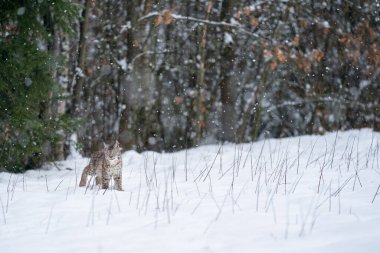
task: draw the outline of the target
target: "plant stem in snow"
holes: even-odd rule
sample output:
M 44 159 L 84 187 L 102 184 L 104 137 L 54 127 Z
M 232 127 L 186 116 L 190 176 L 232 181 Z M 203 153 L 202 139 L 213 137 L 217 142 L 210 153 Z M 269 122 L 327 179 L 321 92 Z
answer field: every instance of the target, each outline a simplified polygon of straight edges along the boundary
M 203 183 L 209 175 L 214 165 L 218 155 L 219 155 L 222 147 L 221 145 L 218 150 L 216 155 L 215 156 L 213 161 L 208 171 L 203 180 Z
M 111 214 L 112 206 L 113 199 L 113 195 L 111 194 L 109 207 L 108 210 L 106 225 L 110 224 L 109 223 L 110 218 Z
M 91 203 L 88 216 L 87 223 L 87 227 L 91 226 L 89 225 L 92 224 L 93 226 L 94 222 L 94 212 L 95 200 L 95 196 L 97 195 L 93 194 Z
M 23 173 L 23 192 L 25 192 L 25 173 Z
M 338 135 L 338 131 L 337 129 L 335 136 L 333 147 L 332 155 L 331 159 L 330 168 L 331 170 L 333 165 L 335 154 L 336 144 Z
M 10 195 L 10 191 L 9 186 L 10 188 L 10 182 L 13 174 L 10 174 L 10 175 L 7 188 L 7 198 L 6 209 L 6 213 L 8 212 L 9 200 Z
M 137 198 L 136 209 L 138 209 L 140 197 L 141 191 L 141 176 L 142 178 L 141 173 L 141 166 L 140 169 L 140 174 L 139 187 L 138 194 Z M 147 173 L 146 175 L 145 173 L 146 177 L 147 182 L 148 182 L 147 177 Z M 146 174 L 146 169 L 145 172 Z M 143 162 L 145 163 L 145 161 Z M 144 165 L 145 168 L 145 164 Z
M 155 182 L 156 188 L 158 184 L 157 181 L 157 175 L 156 171 L 157 157 L 154 156 L 154 152 L 152 156 L 153 162 L 153 166 L 154 174 Z
M 260 153 L 257 161 L 255 170 L 255 174 L 256 176 L 258 166 L 259 164 L 259 162 L 261 158 L 264 146 L 265 146 L 266 140 L 265 138 L 263 144 L 264 145 L 262 145 Z M 253 178 L 251 178 L 252 180 L 253 182 Z
M 132 198 L 132 196 L 133 192 L 130 192 L 129 205 L 130 206 Z
M 304 171 L 295 183 L 293 187 L 293 190 L 290 191 L 294 194 L 295 191 L 298 185 L 304 174 Z
M 251 141 L 250 146 L 245 159 L 243 165 L 243 169 L 245 167 L 246 163 L 251 152 L 252 152 L 253 142 L 252 143 Z
M 187 164 L 188 154 L 187 139 L 187 135 L 186 133 L 185 140 L 185 180 L 187 183 L 188 177 L 188 168 L 187 166 L 188 162 Z
M 318 187 L 317 193 L 321 192 L 320 191 L 320 187 L 321 181 L 323 178 L 323 174 L 324 166 L 322 166 L 320 170 L 320 174 L 319 178 Z
M 223 166 L 222 168 L 223 160 L 222 158 L 223 154 L 223 143 L 221 143 L 221 149 L 220 153 L 221 152 L 219 157 L 220 157 L 219 161 L 220 165 L 219 170 L 219 174 L 223 174 Z
M 47 179 L 47 177 L 45 174 L 45 177 L 46 189 L 48 193 L 49 191 Z
M 18 175 L 14 181 L 12 188 L 11 202 L 13 199 L 13 198 L 15 190 L 18 180 Z
M 1 197 L 0 195 L 0 202 L 2 209 L 3 216 L 4 224 L 6 224 L 6 219 L 5 212 L 3 204 Z
M 351 175 L 348 179 L 346 179 L 344 183 L 342 185 L 338 184 L 338 188 L 333 194 L 333 196 L 336 196 L 334 197 L 338 196 L 343 189 L 355 175 Z
M 204 193 L 203 197 L 201 199 L 197 204 L 191 213 L 192 216 L 201 204 L 203 200 L 204 200 L 207 195 L 207 193 Z
M 225 204 L 227 198 L 229 194 L 232 190 L 232 188 L 230 188 L 227 192 L 225 196 L 221 207 L 220 207 L 217 205 L 219 209 L 219 210 L 216 216 L 210 223 L 206 228 L 204 232 L 204 234 L 207 233 L 208 230 L 212 224 L 216 222 L 219 218 L 221 214 Z
M 375 194 L 373 198 L 371 203 L 373 204 L 377 195 L 378 195 L 378 192 L 380 188 L 380 183 Z
M 298 138 L 298 142 L 297 157 L 297 176 L 299 172 L 299 165 L 300 151 L 300 137 Z
M 64 180 L 63 178 L 56 187 L 54 191 L 58 191 L 57 190 L 60 185 Z
M 317 139 L 312 146 L 309 156 L 307 162 L 306 167 L 307 169 L 310 161 L 310 159 L 311 157 L 315 146 L 317 141 L 319 140 Z
M 76 161 L 75 159 L 74 163 L 75 177 L 75 181 L 74 192 L 75 194 L 76 190 L 78 184 L 77 179 L 78 181 L 77 176 L 77 170 Z
M 309 208 L 305 217 L 304 218 L 299 235 L 299 237 L 302 237 L 304 234 L 307 220 L 308 220 L 312 210 L 313 205 L 314 207 L 315 196 L 314 196 L 310 203 Z
M 330 180 L 329 193 L 329 212 L 331 212 L 331 206 L 332 208 L 331 201 L 331 195 L 332 197 L 331 190 L 331 182 Z
M 286 192 L 287 179 L 288 163 L 288 153 L 287 151 L 285 158 L 286 159 L 285 162 L 285 167 L 284 182 L 284 193 L 286 196 L 287 190 Z
M 70 178 L 69 184 L 67 188 L 66 195 L 66 201 L 68 199 L 68 195 L 70 187 L 71 181 L 73 179 Z
M 356 137 L 355 135 L 353 142 L 352 141 L 352 145 L 350 151 L 348 155 L 347 161 L 348 159 L 347 171 L 349 171 L 351 161 L 353 150 L 354 144 Z
M 256 195 L 256 211 L 257 213 L 259 208 L 259 204 L 260 188 L 260 183 L 261 175 L 261 171 L 260 171 L 257 182 L 256 187 L 256 191 L 255 189 Z
M 45 234 L 47 234 L 50 226 L 50 223 L 51 219 L 54 206 L 52 206 L 52 207 L 49 214 L 47 226 L 45 232 Z

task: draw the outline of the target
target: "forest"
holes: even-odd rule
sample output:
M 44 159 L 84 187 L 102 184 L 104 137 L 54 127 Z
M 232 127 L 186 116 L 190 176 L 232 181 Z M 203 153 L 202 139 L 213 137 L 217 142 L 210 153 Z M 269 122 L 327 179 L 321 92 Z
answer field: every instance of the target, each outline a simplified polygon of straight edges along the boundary
M 318 135 L 339 130 L 367 128 L 380 132 L 380 2 L 376 0 L 325 1 L 303 0 L 186 0 L 182 1 L 164 0 L 129 0 L 125 1 L 107 0 L 0 0 L 0 171 L 20 172 L 38 167 L 48 161 L 65 160 L 74 142 L 85 157 L 100 148 L 103 142 L 110 143 L 118 139 L 123 150 L 171 152 L 207 144 L 252 142 L 263 139 L 305 135 Z
M 233 252 L 304 253 L 379 253 L 380 246 L 380 0 L 71 0 L 0 0 L 0 253 L 130 252 L 147 253 L 229 253 Z

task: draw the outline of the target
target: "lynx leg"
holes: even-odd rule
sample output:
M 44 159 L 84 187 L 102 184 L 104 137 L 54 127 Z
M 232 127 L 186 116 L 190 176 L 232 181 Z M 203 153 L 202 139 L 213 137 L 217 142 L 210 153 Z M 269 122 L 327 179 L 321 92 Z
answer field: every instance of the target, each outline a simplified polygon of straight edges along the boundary
M 87 177 L 89 173 L 90 169 L 90 165 L 87 165 L 84 169 L 82 173 L 81 178 L 79 185 L 80 187 L 85 186 L 86 186 L 87 181 Z
M 103 176 L 102 183 L 102 189 L 107 189 L 109 188 L 109 184 L 110 178 L 107 174 L 106 176 Z
M 119 175 L 118 175 L 114 177 L 115 185 L 115 189 L 119 191 L 123 191 L 122 186 L 122 178 L 121 174 Z
M 101 185 L 102 184 L 102 180 L 101 176 L 97 176 L 96 175 L 95 180 L 96 185 Z

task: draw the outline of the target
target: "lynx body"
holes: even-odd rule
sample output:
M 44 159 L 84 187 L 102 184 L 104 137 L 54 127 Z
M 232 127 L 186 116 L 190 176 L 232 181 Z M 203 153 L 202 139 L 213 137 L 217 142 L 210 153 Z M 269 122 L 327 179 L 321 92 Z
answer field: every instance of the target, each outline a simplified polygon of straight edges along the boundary
M 122 191 L 122 166 L 121 149 L 117 140 L 111 149 L 107 144 L 104 144 L 104 148 L 100 151 L 94 153 L 91 157 L 89 164 L 84 168 L 79 185 L 80 186 L 87 186 L 87 178 L 89 175 L 95 177 L 95 181 L 96 185 L 101 185 L 103 189 L 108 189 L 111 178 L 113 178 L 115 183 L 115 189 L 121 191 Z

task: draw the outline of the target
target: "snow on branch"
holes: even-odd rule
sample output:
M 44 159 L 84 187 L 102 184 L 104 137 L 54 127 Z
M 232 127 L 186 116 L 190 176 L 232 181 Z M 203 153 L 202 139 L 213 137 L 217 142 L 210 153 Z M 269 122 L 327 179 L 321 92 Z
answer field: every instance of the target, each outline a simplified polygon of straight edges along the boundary
M 228 27 L 236 30 L 239 32 L 252 37 L 258 38 L 262 38 L 266 40 L 272 40 L 264 36 L 254 33 L 243 28 L 240 23 L 237 22 L 233 23 L 221 21 L 214 21 L 186 16 L 170 13 L 172 19 L 178 20 L 181 21 L 188 21 L 205 24 L 215 26 L 219 26 Z M 158 12 L 152 12 L 148 14 L 139 18 L 138 21 L 140 22 L 149 18 L 161 16 L 162 14 Z M 164 15 L 167 15 L 168 11 L 165 11 Z
M 370 104 L 365 104 L 358 101 L 350 101 L 338 98 L 326 97 L 321 97 L 323 98 L 308 100 L 304 100 L 296 102 L 285 102 L 281 104 L 273 105 L 266 107 L 264 106 L 265 111 L 268 113 L 275 110 L 286 107 L 291 106 L 296 106 L 310 104 L 317 104 L 319 103 L 324 104 L 328 103 L 347 104 L 354 104 L 354 105 L 362 107 L 364 109 L 370 109 L 374 107 L 376 105 Z

